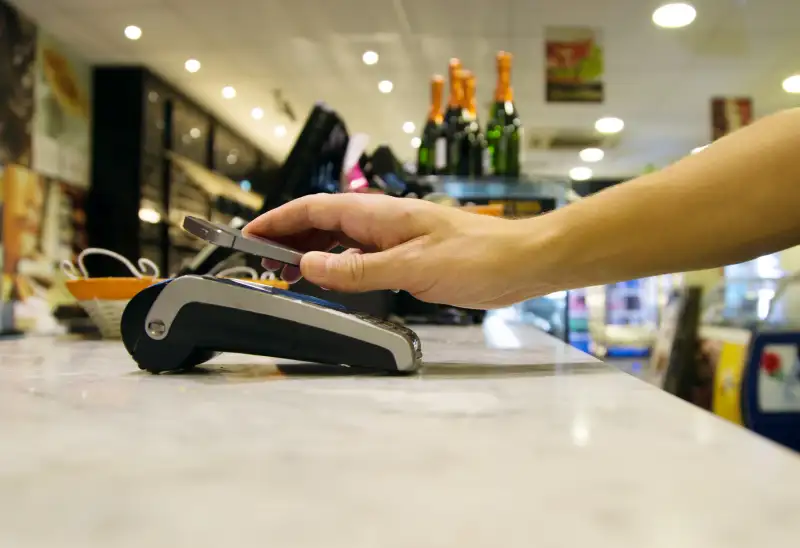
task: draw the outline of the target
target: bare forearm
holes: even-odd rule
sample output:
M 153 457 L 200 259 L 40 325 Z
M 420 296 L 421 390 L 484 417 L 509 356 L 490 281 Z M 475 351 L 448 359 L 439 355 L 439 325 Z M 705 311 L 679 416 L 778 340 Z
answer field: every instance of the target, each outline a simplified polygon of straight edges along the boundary
M 699 154 L 688 157 L 663 170 L 617 186 L 545 216 L 527 221 L 526 232 L 531 234 L 531 250 L 538 256 L 526 258 L 536 262 L 534 294 L 550 289 L 587 286 L 663 273 L 701 269 L 739 262 L 800 243 L 800 108 L 768 117 L 717 142 Z

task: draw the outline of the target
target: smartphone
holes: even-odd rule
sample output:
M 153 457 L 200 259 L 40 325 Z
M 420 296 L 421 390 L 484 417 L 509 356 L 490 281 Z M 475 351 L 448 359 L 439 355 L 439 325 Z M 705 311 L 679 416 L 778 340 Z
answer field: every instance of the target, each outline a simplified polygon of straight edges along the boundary
M 250 235 L 245 235 L 239 230 L 225 225 L 212 222 L 192 216 L 186 216 L 183 221 L 182 228 L 191 234 L 219 247 L 226 248 L 252 255 L 277 261 L 291 265 L 299 265 L 303 253 L 294 249 L 270 240 Z

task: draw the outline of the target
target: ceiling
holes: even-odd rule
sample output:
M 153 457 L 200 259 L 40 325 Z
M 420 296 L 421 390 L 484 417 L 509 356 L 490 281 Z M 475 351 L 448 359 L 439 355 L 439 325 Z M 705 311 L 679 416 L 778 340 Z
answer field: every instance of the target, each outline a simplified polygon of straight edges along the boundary
M 596 118 L 612 114 L 627 123 L 619 144 L 592 168 L 599 179 L 638 175 L 648 164 L 665 165 L 710 139 L 710 96 L 753 96 L 757 117 L 800 104 L 800 95 L 788 95 L 781 88 L 782 79 L 800 71 L 800 3 L 796 0 L 694 0 L 699 17 L 690 27 L 674 30 L 657 29 L 649 19 L 659 1 L 643 0 L 328 0 L 11 0 L 38 23 L 96 63 L 139 63 L 148 65 L 279 158 L 286 154 L 307 110 L 315 100 L 324 100 L 342 114 L 351 132 L 367 132 L 373 145 L 388 143 L 403 160 L 415 156 L 402 126 L 408 119 L 421 126 L 427 111 L 429 75 L 445 72 L 449 57 L 457 56 L 477 75 L 480 113 L 484 120 L 494 84 L 494 54 L 502 48 L 515 54 L 512 78 L 516 103 L 528 132 L 541 128 L 592 128 Z M 550 25 L 591 26 L 601 29 L 605 56 L 606 102 L 601 105 L 552 105 L 544 102 L 544 27 Z M 570 168 L 581 164 L 575 152 L 528 152 L 525 158 L 526 172 L 565 176 Z M 277 110 L 273 92 L 280 88 L 301 120 L 293 125 Z M 138 25 L 144 33 L 139 41 L 128 41 L 122 34 L 126 25 Z M 381 60 L 371 67 L 361 63 L 364 50 L 378 51 Z M 185 60 L 196 57 L 203 65 L 195 75 L 184 71 Z M 385 78 L 395 82 L 392 94 L 379 94 L 376 83 Z M 224 100 L 220 89 L 227 85 L 236 87 L 237 98 Z M 249 112 L 257 105 L 266 111 L 263 120 L 253 120 Z M 273 134 L 275 125 L 287 125 L 289 133 L 281 139 Z

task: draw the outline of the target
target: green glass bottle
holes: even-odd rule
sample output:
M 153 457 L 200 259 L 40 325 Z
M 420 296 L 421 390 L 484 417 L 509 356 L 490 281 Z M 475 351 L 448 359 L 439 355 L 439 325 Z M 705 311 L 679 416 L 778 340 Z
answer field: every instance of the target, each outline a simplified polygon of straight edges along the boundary
M 460 60 L 453 58 L 449 64 L 449 78 L 450 88 L 447 108 L 444 115 L 445 132 L 447 141 L 447 164 L 446 173 L 454 175 L 458 173 L 461 160 L 461 144 L 465 136 L 466 121 L 464 117 L 463 100 L 463 73 Z
M 513 102 L 513 91 L 510 84 L 511 54 L 506 52 L 498 52 L 497 57 L 497 70 L 498 74 L 494 102 L 490 110 L 490 117 L 486 130 L 486 137 L 489 155 L 489 163 L 491 174 L 499 176 L 518 177 L 520 173 L 522 143 L 523 139 L 522 124 Z
M 422 175 L 433 175 L 445 173 L 447 165 L 446 137 L 441 108 L 444 80 L 440 75 L 434 75 L 431 80 L 431 104 L 426 123 L 422 132 L 418 151 L 417 174 Z
M 481 177 L 484 173 L 484 165 L 486 161 L 486 140 L 481 130 L 477 114 L 477 109 L 475 96 L 476 86 L 475 76 L 469 71 L 463 71 L 463 114 L 465 122 L 462 139 L 460 143 L 460 154 L 458 170 L 458 175 L 472 177 Z

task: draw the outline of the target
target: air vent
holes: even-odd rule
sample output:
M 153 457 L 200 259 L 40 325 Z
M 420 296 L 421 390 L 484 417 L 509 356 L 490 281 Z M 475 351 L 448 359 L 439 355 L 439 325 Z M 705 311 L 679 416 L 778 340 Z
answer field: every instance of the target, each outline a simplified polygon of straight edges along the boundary
M 557 151 L 561 150 L 578 151 L 587 148 L 600 148 L 607 150 L 616 146 L 618 142 L 618 136 L 613 135 L 609 136 L 599 134 L 593 131 L 581 130 L 549 129 L 525 129 L 530 136 L 528 140 L 528 148 L 534 150 L 548 150 Z

